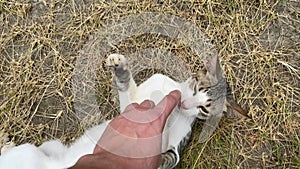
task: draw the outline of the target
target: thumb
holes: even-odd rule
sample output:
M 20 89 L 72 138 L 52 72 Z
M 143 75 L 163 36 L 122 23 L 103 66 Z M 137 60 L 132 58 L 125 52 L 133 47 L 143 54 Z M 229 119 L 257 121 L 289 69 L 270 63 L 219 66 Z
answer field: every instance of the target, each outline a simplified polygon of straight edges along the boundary
M 162 101 L 158 103 L 158 105 L 153 110 L 157 112 L 162 114 L 154 121 L 153 122 L 153 126 L 158 127 L 162 132 L 165 125 L 166 121 L 168 117 L 178 103 L 182 102 L 181 101 L 181 93 L 179 90 L 175 90 L 171 92 L 166 96 L 164 97 Z

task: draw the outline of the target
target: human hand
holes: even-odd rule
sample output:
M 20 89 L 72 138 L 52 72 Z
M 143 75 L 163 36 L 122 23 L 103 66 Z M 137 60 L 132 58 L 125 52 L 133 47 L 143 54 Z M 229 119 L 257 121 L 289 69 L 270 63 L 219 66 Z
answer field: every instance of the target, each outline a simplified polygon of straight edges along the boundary
M 159 167 L 161 160 L 162 132 L 164 128 L 167 118 L 175 107 L 180 101 L 181 93 L 178 91 L 174 91 L 165 96 L 163 100 L 155 106 L 153 102 L 148 100 L 145 101 L 140 104 L 134 103 L 126 107 L 125 111 L 114 119 L 113 119 L 105 130 L 96 147 L 93 154 L 82 156 L 72 169 L 156 169 Z

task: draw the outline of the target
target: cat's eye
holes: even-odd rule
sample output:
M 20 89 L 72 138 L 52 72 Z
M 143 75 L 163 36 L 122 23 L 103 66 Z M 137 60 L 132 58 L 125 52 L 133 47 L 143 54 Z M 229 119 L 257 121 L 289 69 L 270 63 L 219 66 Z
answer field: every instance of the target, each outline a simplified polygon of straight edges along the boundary
M 200 92 L 204 92 L 204 93 L 208 91 L 208 88 L 201 87 L 197 90 Z
M 204 106 L 209 107 L 211 106 L 211 103 L 209 103 Z
M 212 102 L 212 99 L 208 99 L 205 105 L 205 107 L 210 107 Z
M 209 113 L 207 109 L 203 106 L 199 106 L 196 108 L 198 108 L 201 114 L 207 117 Z

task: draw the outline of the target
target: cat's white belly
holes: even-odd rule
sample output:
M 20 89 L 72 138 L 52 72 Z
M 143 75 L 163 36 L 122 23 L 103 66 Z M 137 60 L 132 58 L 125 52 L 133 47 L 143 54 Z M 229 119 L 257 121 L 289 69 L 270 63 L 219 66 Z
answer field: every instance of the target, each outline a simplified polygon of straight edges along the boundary
M 164 75 L 160 74 L 156 74 L 152 76 L 140 85 L 137 88 L 137 90 L 133 96 L 131 101 L 132 103 L 135 102 L 140 103 L 145 100 L 148 99 L 152 100 L 156 104 L 160 102 L 163 98 L 163 97 L 171 92 L 171 91 L 176 90 L 181 90 L 181 88 L 180 83 L 176 82 L 170 78 Z
M 196 117 L 190 116 L 186 116 L 181 112 L 177 109 L 178 110 L 175 109 L 168 118 L 168 119 L 164 128 L 163 134 L 162 145 L 162 153 L 165 152 L 173 147 L 176 149 L 179 147 L 177 147 L 186 135 L 188 133 L 191 131 L 191 125 L 195 118 Z

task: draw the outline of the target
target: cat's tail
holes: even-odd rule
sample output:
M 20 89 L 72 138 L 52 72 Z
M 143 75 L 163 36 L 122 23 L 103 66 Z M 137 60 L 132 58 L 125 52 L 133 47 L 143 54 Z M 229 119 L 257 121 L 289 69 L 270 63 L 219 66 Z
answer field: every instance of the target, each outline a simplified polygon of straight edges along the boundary
M 15 143 L 11 141 L 10 142 L 9 135 L 7 133 L 2 130 L 0 130 L 0 155 L 2 155 L 6 152 L 13 147 L 15 147 Z

